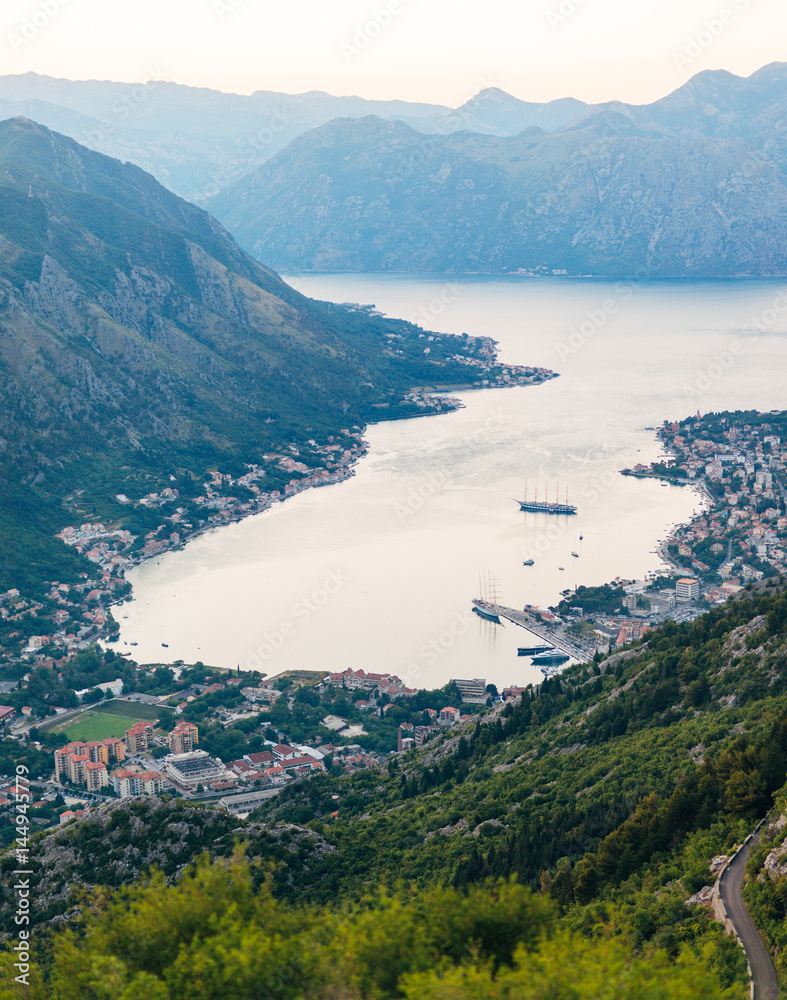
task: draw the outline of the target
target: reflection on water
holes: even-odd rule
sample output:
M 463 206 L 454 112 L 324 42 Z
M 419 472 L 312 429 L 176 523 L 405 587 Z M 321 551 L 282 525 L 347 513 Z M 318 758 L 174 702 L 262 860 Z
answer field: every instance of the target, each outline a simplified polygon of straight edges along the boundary
M 610 282 L 450 279 L 457 292 L 432 323 L 438 329 L 498 338 L 503 361 L 553 367 L 562 377 L 537 387 L 463 393 L 465 408 L 452 414 L 370 426 L 370 452 L 351 481 L 303 493 L 270 511 L 201 536 L 183 550 L 141 565 L 130 574 L 136 600 L 123 607 L 121 642 L 139 642 L 133 653 L 143 662 L 165 658 L 262 669 L 271 674 L 290 668 L 391 670 L 414 686 L 434 686 L 454 677 L 484 677 L 500 686 L 540 679 L 540 672 L 516 651 L 531 635 L 514 625 L 487 623 L 469 610 L 482 571 L 494 574 L 504 605 L 555 605 L 562 590 L 659 570 L 658 544 L 675 524 L 688 519 L 701 502 L 689 489 L 619 476 L 620 468 L 654 460 L 661 452 L 652 430 L 666 418 L 680 418 L 698 410 L 784 407 L 782 376 L 787 348 L 785 320 L 764 335 L 743 329 L 773 301 L 779 286 L 769 282 L 652 283 L 624 292 Z M 372 302 L 387 313 L 409 318 L 441 297 L 442 278 L 317 275 L 289 279 L 300 289 L 320 299 Z M 514 501 L 537 482 L 580 508 L 572 518 L 521 512 Z M 716 359 L 737 342 L 734 364 L 724 368 Z

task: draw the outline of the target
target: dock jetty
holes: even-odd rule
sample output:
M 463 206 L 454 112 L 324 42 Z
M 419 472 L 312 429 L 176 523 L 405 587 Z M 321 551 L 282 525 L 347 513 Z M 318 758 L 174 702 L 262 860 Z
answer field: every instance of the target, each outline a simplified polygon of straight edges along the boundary
M 504 618 L 526 629 L 537 636 L 549 645 L 561 650 L 574 659 L 584 662 L 592 658 L 594 650 L 590 650 L 584 646 L 567 640 L 563 634 L 538 621 L 528 612 L 496 604 L 495 609 L 500 619 Z

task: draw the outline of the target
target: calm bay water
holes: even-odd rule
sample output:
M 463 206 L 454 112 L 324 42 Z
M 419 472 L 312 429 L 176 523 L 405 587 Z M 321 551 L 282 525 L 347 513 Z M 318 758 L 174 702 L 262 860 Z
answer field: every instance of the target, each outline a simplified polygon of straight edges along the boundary
M 787 406 L 787 292 L 778 282 L 645 283 L 633 286 L 595 281 L 357 275 L 299 275 L 287 279 L 307 295 L 323 299 L 373 303 L 384 312 L 442 331 L 495 337 L 504 362 L 541 365 L 561 372 L 561 377 L 539 387 L 462 393 L 465 409 L 446 415 L 370 426 L 370 452 L 350 481 L 300 495 L 261 514 L 203 535 L 179 551 L 139 565 L 129 575 L 136 599 L 122 608 L 120 648 L 134 640 L 139 662 L 179 659 L 277 673 L 288 668 L 392 670 L 413 686 L 436 686 L 453 677 L 483 677 L 500 685 L 540 680 L 540 673 L 515 651 L 530 636 L 521 628 L 484 622 L 468 611 L 482 572 L 495 575 L 504 605 L 556 604 L 562 590 L 660 570 L 656 547 L 675 524 L 689 519 L 701 500 L 689 490 L 619 476 L 618 470 L 661 454 L 652 428 L 699 411 Z M 521 513 L 511 499 L 522 494 L 527 479 L 530 494 L 556 484 L 580 510 L 573 519 Z

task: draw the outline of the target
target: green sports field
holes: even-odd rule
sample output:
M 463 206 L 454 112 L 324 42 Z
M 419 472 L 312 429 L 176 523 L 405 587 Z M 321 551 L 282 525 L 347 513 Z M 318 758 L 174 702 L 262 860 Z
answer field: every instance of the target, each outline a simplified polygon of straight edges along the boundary
M 105 713 L 95 710 L 88 710 L 72 720 L 67 720 L 62 727 L 54 729 L 68 738 L 69 742 L 79 740 L 85 742 L 113 737 L 122 738 L 125 732 L 138 720 L 113 714 Z
M 125 732 L 135 723 L 141 720 L 153 722 L 158 714 L 156 707 L 125 702 L 112 701 L 106 704 L 102 703 L 60 723 L 49 727 L 50 731 L 60 733 L 70 741 L 84 741 L 99 740 L 111 737 L 122 738 Z
M 114 700 L 98 705 L 98 710 L 105 714 L 115 714 L 133 718 L 138 721 L 141 720 L 149 721 L 158 718 L 159 710 L 158 706 L 143 704 L 133 703 L 121 700 Z

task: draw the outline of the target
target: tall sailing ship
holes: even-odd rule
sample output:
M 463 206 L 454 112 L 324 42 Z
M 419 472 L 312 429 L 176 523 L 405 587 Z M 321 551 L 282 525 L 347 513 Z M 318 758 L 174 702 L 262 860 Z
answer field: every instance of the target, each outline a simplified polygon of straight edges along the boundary
M 556 484 L 554 501 L 549 501 L 549 485 L 547 480 L 544 500 L 538 500 L 538 483 L 536 483 L 535 499 L 529 499 L 527 495 L 527 482 L 525 486 L 524 499 L 513 501 L 520 505 L 520 510 L 524 511 L 563 515 L 572 515 L 577 513 L 577 507 L 568 503 L 568 492 L 566 488 L 565 502 L 561 503 L 558 496 L 560 484 Z
M 485 578 L 479 577 L 479 592 L 481 596 L 472 600 L 473 609 L 477 614 L 486 619 L 500 624 L 499 615 L 500 611 L 497 582 L 488 572 Z

